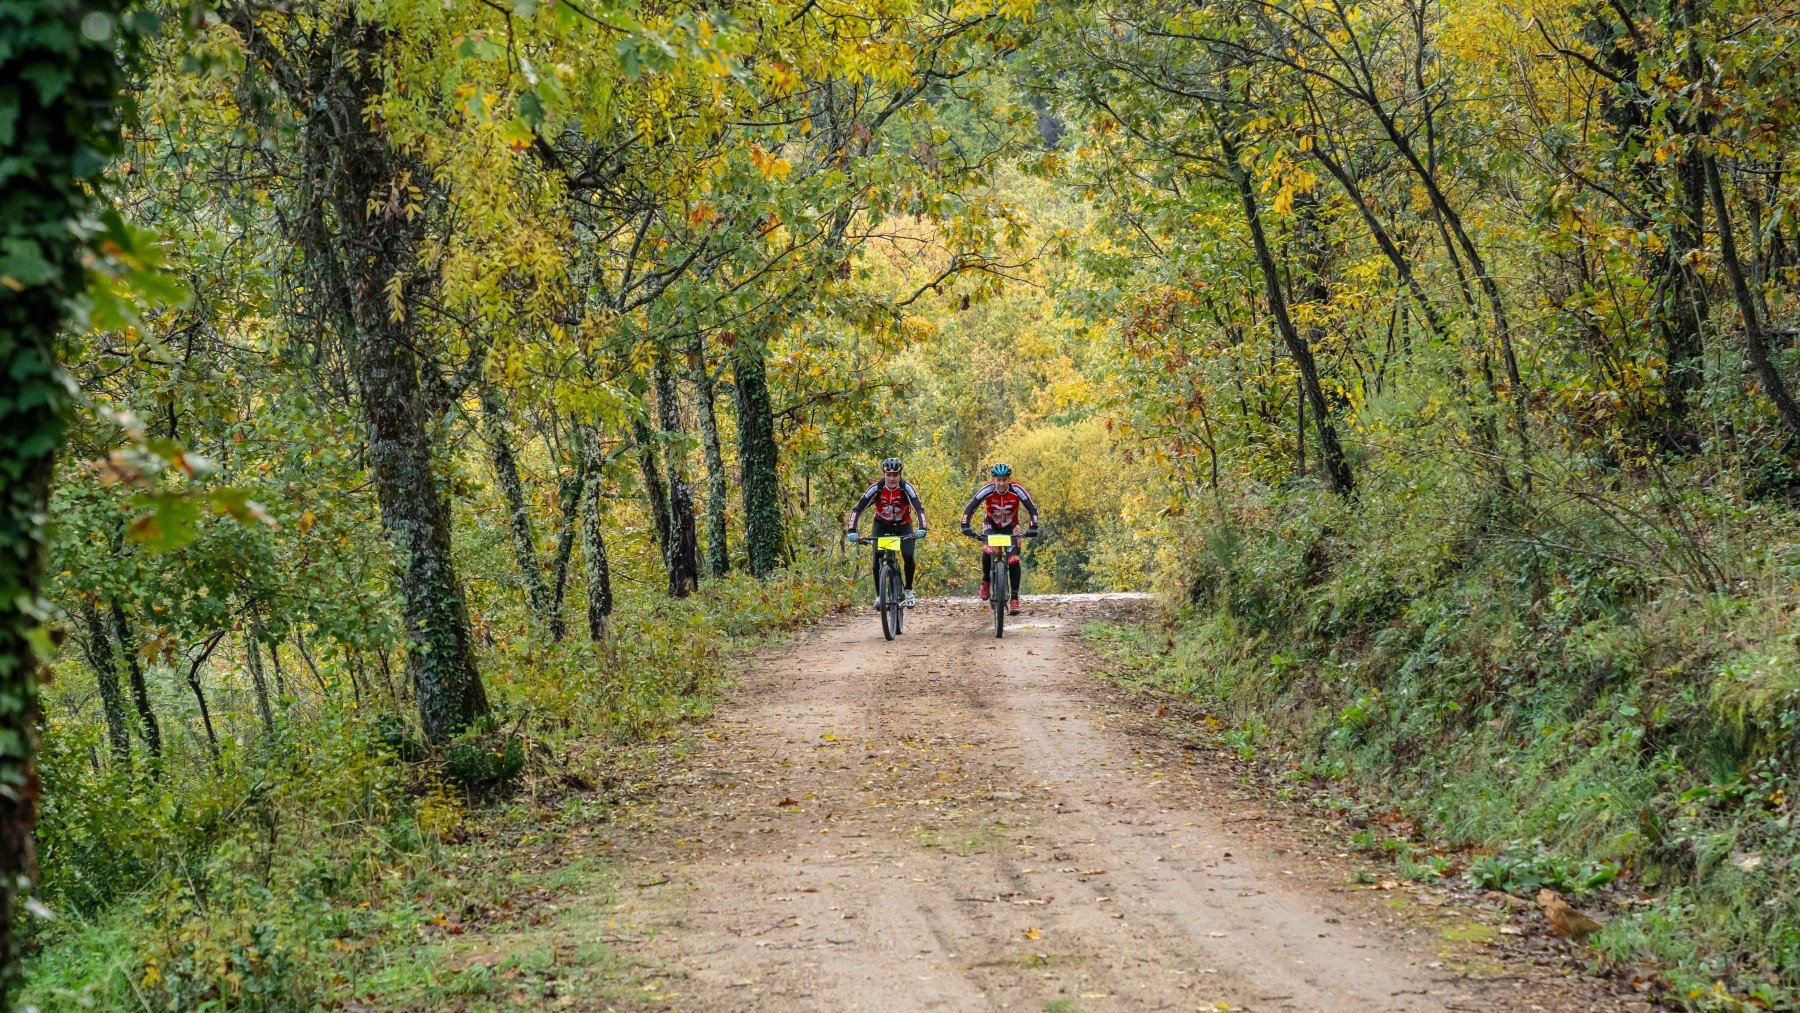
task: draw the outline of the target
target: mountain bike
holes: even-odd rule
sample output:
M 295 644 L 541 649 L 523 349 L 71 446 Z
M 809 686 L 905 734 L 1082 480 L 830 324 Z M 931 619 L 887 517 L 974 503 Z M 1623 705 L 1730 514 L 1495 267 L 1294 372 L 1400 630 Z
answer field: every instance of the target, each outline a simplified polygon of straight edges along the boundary
M 1008 604 L 1011 596 L 1010 573 L 1007 563 L 1018 538 L 1037 538 L 1040 532 L 1029 530 L 1019 535 L 1004 532 L 970 533 L 972 537 L 983 542 L 987 563 L 989 591 L 989 599 L 993 612 L 996 638 L 1003 638 Z
M 878 578 L 877 609 L 880 614 L 883 633 L 886 640 L 891 641 L 903 632 L 905 591 L 900 562 L 900 552 L 904 543 L 922 538 L 923 534 L 905 535 L 878 535 L 873 538 L 876 549 Z M 859 537 L 849 537 L 852 544 L 858 544 L 867 540 Z

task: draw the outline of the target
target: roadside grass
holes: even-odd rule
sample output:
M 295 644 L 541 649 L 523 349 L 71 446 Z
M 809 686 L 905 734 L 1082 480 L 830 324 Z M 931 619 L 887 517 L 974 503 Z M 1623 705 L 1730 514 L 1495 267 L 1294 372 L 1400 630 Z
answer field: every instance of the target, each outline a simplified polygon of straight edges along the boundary
M 404 1008 L 559 1001 L 562 995 L 610 996 L 627 976 L 608 956 L 603 934 L 577 919 L 606 908 L 605 869 L 580 860 L 580 843 L 613 804 L 637 791 L 658 753 L 681 749 L 680 726 L 710 713 L 738 660 L 845 602 L 851 582 L 841 559 L 823 557 L 762 584 L 736 576 L 685 602 L 633 597 L 623 604 L 605 648 L 574 641 L 552 646 L 525 636 L 496 642 L 481 660 L 497 720 L 443 751 L 425 756 L 392 721 L 349 706 L 310 719 L 275 742 L 229 754 L 221 765 L 122 794 L 140 808 L 100 807 L 108 785 L 62 784 L 45 819 L 61 849 L 47 858 L 58 920 L 35 932 L 20 1009 L 281 1010 L 356 1002 Z M 558 897 L 582 896 L 584 912 L 562 910 Z M 551 940 L 576 938 L 579 952 L 560 950 Z M 65 735 L 59 748 L 84 748 Z M 474 938 L 493 945 L 472 953 Z
M 1365 826 L 1353 843 L 1411 880 L 1426 882 L 1454 876 L 1473 886 L 1531 897 L 1547 885 L 1609 914 L 1594 943 L 1598 957 L 1660 974 L 1666 999 L 1694 1009 L 1792 1008 L 1800 1002 L 1800 912 L 1795 891 L 1800 845 L 1788 830 L 1794 776 L 1784 757 L 1794 713 L 1792 645 L 1769 647 L 1753 626 L 1762 621 L 1753 604 L 1660 602 L 1581 617 L 1530 615 L 1486 581 L 1468 579 L 1413 598 L 1355 636 L 1319 637 L 1320 601 L 1344 586 L 1295 595 L 1292 616 L 1251 615 L 1226 595 L 1183 606 L 1157 622 L 1090 624 L 1083 633 L 1104 652 L 1117 682 L 1179 694 L 1199 702 L 1215 740 L 1277 772 L 1295 793 L 1338 809 Z

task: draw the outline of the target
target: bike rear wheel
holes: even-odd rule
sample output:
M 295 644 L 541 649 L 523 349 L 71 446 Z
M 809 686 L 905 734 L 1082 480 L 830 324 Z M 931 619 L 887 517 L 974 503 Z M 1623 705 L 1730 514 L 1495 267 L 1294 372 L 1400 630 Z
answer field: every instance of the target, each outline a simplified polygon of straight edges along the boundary
M 878 602 L 884 638 L 891 642 L 899 632 L 899 608 L 892 593 L 893 581 L 891 567 L 884 565 L 881 572 L 881 581 L 878 590 Z

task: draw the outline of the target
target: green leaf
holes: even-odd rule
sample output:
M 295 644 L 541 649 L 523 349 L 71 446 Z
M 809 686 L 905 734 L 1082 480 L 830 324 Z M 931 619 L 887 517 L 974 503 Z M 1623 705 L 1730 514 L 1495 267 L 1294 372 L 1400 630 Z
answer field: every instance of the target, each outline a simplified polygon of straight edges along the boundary
M 526 90 L 520 94 L 517 105 L 519 116 L 534 129 L 542 125 L 546 114 L 546 107 L 535 90 Z
M 176 551 L 191 543 L 197 535 L 201 508 L 199 497 L 185 493 L 153 493 L 133 497 L 133 504 L 147 511 L 130 522 L 125 533 L 128 540 L 157 552 Z
M 57 275 L 55 268 L 44 256 L 41 247 L 33 240 L 21 238 L 7 238 L 0 247 L 5 252 L 0 257 L 0 283 L 9 283 L 7 287 L 23 286 L 40 285 L 48 282 Z

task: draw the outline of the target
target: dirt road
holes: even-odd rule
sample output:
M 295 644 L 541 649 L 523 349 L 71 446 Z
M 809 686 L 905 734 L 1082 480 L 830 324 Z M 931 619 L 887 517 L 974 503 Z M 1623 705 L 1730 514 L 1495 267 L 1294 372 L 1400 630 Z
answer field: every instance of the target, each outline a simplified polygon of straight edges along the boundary
M 1473 962 L 1444 940 L 1479 938 L 1397 910 L 1397 896 L 1350 885 L 1351 860 L 1281 830 L 1283 817 L 1156 733 L 1146 705 L 1102 684 L 1077 633 L 1082 621 L 1130 602 L 1038 599 L 998 642 L 974 601 L 926 602 L 900 641 L 884 643 L 873 615 L 842 616 L 757 664 L 703 733 L 702 748 L 622 816 L 608 857 L 626 866 L 608 942 L 638 966 L 649 1007 L 705 1010 L 1254 1009 L 1356 1010 L 1591 1009 L 1602 1003 L 1580 985 L 1521 971 L 1492 956 Z

